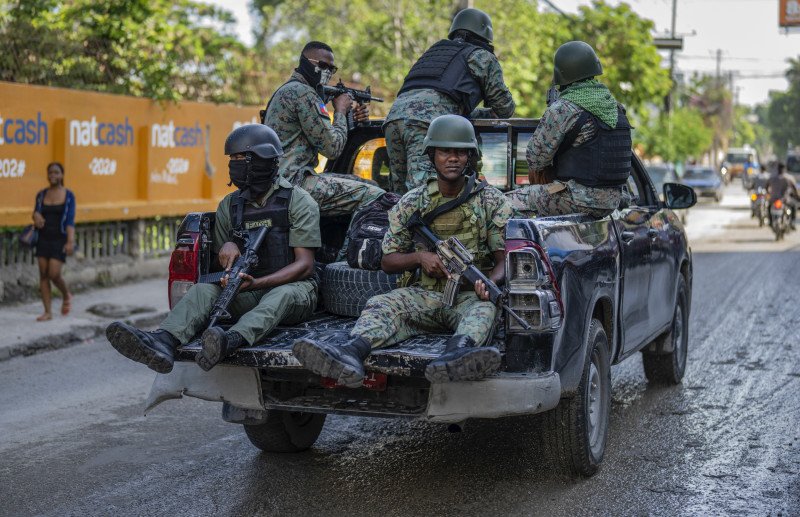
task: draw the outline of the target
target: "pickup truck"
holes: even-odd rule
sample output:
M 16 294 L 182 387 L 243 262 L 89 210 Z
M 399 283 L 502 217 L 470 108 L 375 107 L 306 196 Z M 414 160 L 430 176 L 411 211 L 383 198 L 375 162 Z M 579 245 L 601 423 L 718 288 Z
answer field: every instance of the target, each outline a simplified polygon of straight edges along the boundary
M 423 375 L 426 364 L 442 351 L 447 335 L 426 335 L 412 338 L 392 348 L 377 350 L 366 360 L 367 377 L 362 388 L 348 389 L 304 370 L 290 352 L 294 340 L 308 333 L 349 331 L 367 296 L 393 288 L 392 277 L 382 272 L 350 269 L 343 263 L 320 265 L 323 304 L 311 320 L 299 325 L 279 327 L 261 342 L 237 351 L 208 373 L 201 370 L 193 361 L 201 346 L 197 340 L 179 348 L 175 368 L 170 374 L 157 376 L 147 401 L 148 410 L 165 400 L 189 396 L 222 403 L 222 418 L 242 425 L 252 444 L 265 451 L 297 452 L 311 447 L 321 432 L 327 414 L 412 418 L 458 426 L 468 419 L 534 415 L 531 422 L 542 429 L 542 451 L 553 458 L 554 466 L 572 476 L 591 476 L 599 467 L 606 447 L 611 396 L 611 366 L 641 351 L 646 376 L 651 382 L 680 383 L 686 366 L 692 281 L 692 258 L 684 227 L 672 209 L 687 208 L 697 201 L 691 188 L 673 183 L 665 183 L 663 203 L 638 158 L 634 156 L 627 188 L 632 202 L 599 221 L 584 215 L 509 220 L 506 230 L 506 301 L 532 328 L 525 331 L 517 321 L 502 316 L 492 343 L 504 353 L 501 372 L 480 381 L 430 384 Z M 524 148 L 538 121 L 530 119 L 474 120 L 482 152 L 481 171 L 488 182 L 505 191 L 528 182 Z M 213 270 L 216 261 L 209 244 L 215 213 L 191 213 L 181 224 L 170 265 L 169 294 L 172 306 L 200 276 Z M 352 174 L 388 185 L 388 164 L 380 121 L 353 130 L 342 156 L 326 164 L 326 170 Z M 318 260 L 331 262 L 331 252 L 341 244 L 346 221 L 322 221 L 324 246 L 317 253 Z M 352 293 L 364 293 L 360 301 L 352 299 Z

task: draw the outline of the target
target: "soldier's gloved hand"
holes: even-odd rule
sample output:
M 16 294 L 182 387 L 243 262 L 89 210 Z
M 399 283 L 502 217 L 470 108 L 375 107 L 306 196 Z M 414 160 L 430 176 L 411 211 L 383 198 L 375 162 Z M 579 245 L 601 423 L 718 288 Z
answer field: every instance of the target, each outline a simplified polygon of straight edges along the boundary
M 419 253 L 419 260 L 420 266 L 425 274 L 434 278 L 449 278 L 446 268 L 437 254 L 432 252 L 423 251 Z
M 481 300 L 486 301 L 490 300 L 489 292 L 487 287 L 481 280 L 477 280 L 474 285 L 474 289 L 477 295 Z
M 332 102 L 335 112 L 346 114 L 350 109 L 353 102 L 351 97 L 347 94 L 343 94 L 334 98 Z
M 369 121 L 369 103 L 364 104 L 356 104 L 356 105 L 353 111 L 354 120 L 360 123 Z
M 229 270 L 233 265 L 238 257 L 241 255 L 237 245 L 232 242 L 226 242 L 219 251 L 218 258 L 220 264 L 225 270 Z

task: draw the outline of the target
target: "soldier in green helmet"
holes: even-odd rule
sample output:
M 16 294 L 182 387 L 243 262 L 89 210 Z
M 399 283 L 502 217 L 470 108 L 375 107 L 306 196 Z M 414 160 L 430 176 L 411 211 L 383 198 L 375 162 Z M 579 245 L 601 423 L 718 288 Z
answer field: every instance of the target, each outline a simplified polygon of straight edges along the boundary
M 438 255 L 415 245 L 407 223 L 416 212 L 424 219 L 429 215 L 431 229 L 443 240 L 455 235 L 475 257 L 476 261 L 494 283 L 501 283 L 504 278 L 504 226 L 513 213 L 510 204 L 500 191 L 477 180 L 475 171 L 469 168 L 470 159 L 478 150 L 474 129 L 468 120 L 458 115 L 445 115 L 432 120 L 424 142 L 425 153 L 436 169 L 436 177 L 408 192 L 389 213 L 390 227 L 384 238 L 382 267 L 385 272 L 396 273 L 421 270 L 419 280 L 411 286 L 397 289 L 370 299 L 345 343 L 328 338 L 297 340 L 293 348 L 294 354 L 307 369 L 350 387 L 361 386 L 365 372 L 363 363 L 372 349 L 391 346 L 413 336 L 429 332 L 456 332 L 447 342 L 444 352 L 427 366 L 425 375 L 432 382 L 475 380 L 496 372 L 500 365 L 500 352 L 488 344 L 493 334 L 497 309 L 489 299 L 485 284 L 479 281 L 474 285 L 463 285 L 452 307 L 445 306 L 442 296 L 448 274 Z
M 605 217 L 618 208 L 623 197 L 623 189 L 631 170 L 631 129 L 624 107 L 616 101 L 607 87 L 594 78 L 603 73 L 601 64 L 592 47 L 583 41 L 571 41 L 557 48 L 554 59 L 554 82 L 559 92 L 559 98 L 548 106 L 527 146 L 526 154 L 531 185 L 507 193 L 516 209 L 539 216 L 546 216 L 575 213 L 584 213 L 596 218 Z
M 318 207 L 310 195 L 277 174 L 283 152 L 279 138 L 271 128 L 260 124 L 248 124 L 233 130 L 225 140 L 225 154 L 230 155 L 229 172 L 231 181 L 238 189 L 224 198 L 217 207 L 212 246 L 221 267 L 229 270 L 243 250 L 245 230 L 266 226 L 271 228 L 264 241 L 256 251 L 259 261 L 255 269 L 248 275 L 240 274 L 244 281 L 242 289 L 233 300 L 229 310 L 239 319 L 228 331 L 218 327 L 208 328 L 210 312 L 223 287 L 215 284 L 201 283 L 193 285 L 170 312 L 155 331 L 143 331 L 123 322 L 113 322 L 106 330 L 106 336 L 113 347 L 125 357 L 144 364 L 160 374 L 172 371 L 176 349 L 186 344 L 201 330 L 202 351 L 195 358 L 202 369 L 208 370 L 239 347 L 251 345 L 272 331 L 279 323 L 294 324 L 311 317 L 317 301 L 317 285 L 314 275 L 314 252 L 321 244 Z
M 423 142 L 429 125 L 434 118 L 446 114 L 456 114 L 472 118 L 507 118 L 513 115 L 516 105 L 504 81 L 502 69 L 494 54 L 492 21 L 487 14 L 477 9 L 469 8 L 461 11 L 454 17 L 447 39 L 439 41 L 427 50 L 411 68 L 384 123 L 387 149 L 390 162 L 392 191 L 405 192 L 426 183 L 428 179 L 435 177 L 435 171 L 424 150 Z M 476 109 L 482 101 L 485 108 Z

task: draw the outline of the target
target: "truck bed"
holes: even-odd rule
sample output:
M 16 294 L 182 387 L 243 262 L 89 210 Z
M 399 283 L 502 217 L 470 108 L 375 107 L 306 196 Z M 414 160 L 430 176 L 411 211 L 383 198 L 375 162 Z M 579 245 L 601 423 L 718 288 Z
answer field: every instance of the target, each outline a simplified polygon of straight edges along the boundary
M 291 351 L 292 344 L 298 338 L 329 332 L 349 333 L 355 323 L 355 318 L 338 316 L 325 312 L 318 312 L 308 321 L 294 326 L 279 326 L 254 346 L 241 348 L 224 360 L 226 364 L 280 370 L 302 370 L 301 365 L 294 357 Z M 428 363 L 443 351 L 445 342 L 452 334 L 425 334 L 404 341 L 390 348 L 375 350 L 364 363 L 368 371 L 403 377 L 422 377 Z M 178 349 L 177 361 L 193 361 L 201 346 L 198 338 Z M 493 345 L 503 351 L 503 341 L 496 333 Z

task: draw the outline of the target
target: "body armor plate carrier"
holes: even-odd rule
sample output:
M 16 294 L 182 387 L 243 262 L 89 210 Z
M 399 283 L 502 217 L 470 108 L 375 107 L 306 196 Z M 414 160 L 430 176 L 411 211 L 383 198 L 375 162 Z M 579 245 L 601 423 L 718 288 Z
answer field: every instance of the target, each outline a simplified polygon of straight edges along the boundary
M 278 187 L 268 199 L 263 207 L 257 207 L 245 201 L 237 192 L 231 204 L 231 220 L 233 224 L 233 241 L 242 253 L 244 249 L 244 230 L 266 226 L 271 227 L 257 253 L 259 261 L 257 266 L 251 274 L 254 278 L 265 276 L 275 272 L 290 264 L 294 261 L 294 253 L 289 244 L 289 232 L 290 228 L 289 213 L 289 205 L 292 194 L 292 188 Z
M 458 103 L 462 110 L 462 115 L 468 116 L 482 100 L 483 96 L 480 85 L 470 73 L 467 62 L 468 57 L 480 47 L 461 41 L 441 40 L 429 48 L 412 67 L 405 79 L 398 95 L 414 89 L 433 89 L 448 96 Z
M 564 181 L 573 180 L 587 187 L 618 187 L 625 184 L 630 173 L 632 156 L 631 126 L 622 107 L 618 105 L 618 117 L 616 127 L 612 128 L 587 111 L 583 111 L 560 145 L 554 160 L 557 180 Z M 581 129 L 588 120 L 592 120 L 597 130 L 593 138 L 577 147 L 572 146 Z

